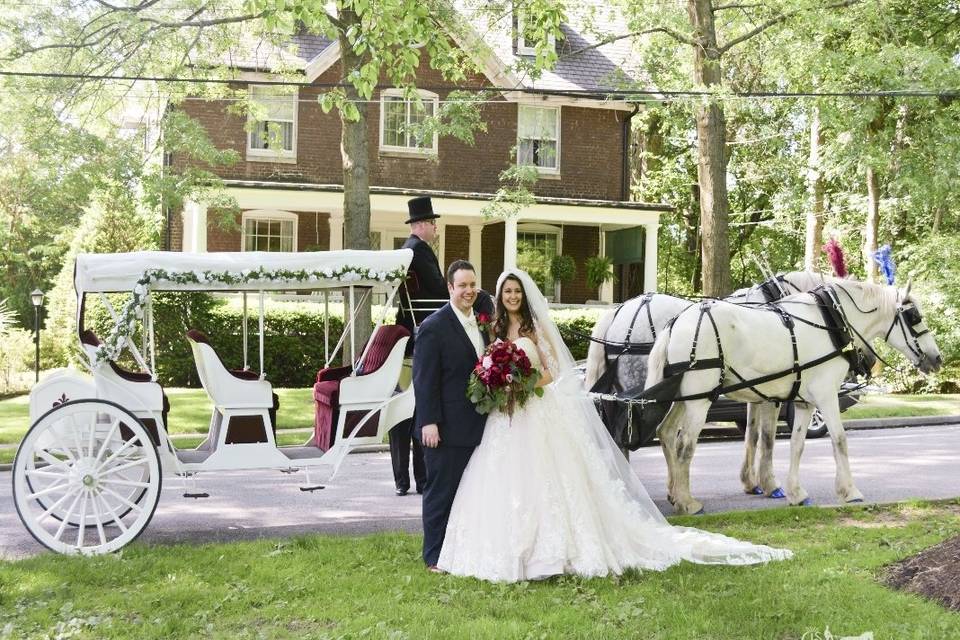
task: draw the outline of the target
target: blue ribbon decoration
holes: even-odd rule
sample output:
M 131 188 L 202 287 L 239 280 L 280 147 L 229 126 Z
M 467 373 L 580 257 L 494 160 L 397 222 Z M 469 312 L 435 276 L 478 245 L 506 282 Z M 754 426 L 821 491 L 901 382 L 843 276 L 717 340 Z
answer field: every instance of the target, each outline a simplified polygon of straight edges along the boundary
M 892 250 L 889 244 L 885 244 L 877 251 L 873 255 L 874 260 L 878 264 L 883 275 L 888 285 L 893 285 L 895 281 L 896 266 L 892 256 Z

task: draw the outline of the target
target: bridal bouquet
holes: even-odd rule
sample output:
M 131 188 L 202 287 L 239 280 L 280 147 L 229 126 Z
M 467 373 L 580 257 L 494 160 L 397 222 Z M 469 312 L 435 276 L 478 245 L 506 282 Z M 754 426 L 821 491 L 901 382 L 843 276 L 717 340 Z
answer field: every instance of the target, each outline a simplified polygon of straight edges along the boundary
M 468 383 L 467 394 L 479 413 L 488 413 L 495 409 L 499 409 L 512 416 L 516 407 L 522 407 L 531 395 L 543 396 L 543 389 L 535 386 L 541 375 L 538 370 L 532 366 L 529 358 L 523 350 L 510 341 L 497 340 L 488 347 L 475 366 Z

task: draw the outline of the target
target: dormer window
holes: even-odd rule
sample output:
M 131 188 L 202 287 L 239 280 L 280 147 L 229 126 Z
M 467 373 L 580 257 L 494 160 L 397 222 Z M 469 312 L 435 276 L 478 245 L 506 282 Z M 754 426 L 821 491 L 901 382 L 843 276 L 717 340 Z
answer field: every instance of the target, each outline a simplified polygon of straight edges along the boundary
M 536 56 L 536 48 L 539 34 L 537 33 L 529 26 L 532 23 L 525 19 L 523 11 L 515 8 L 513 13 L 516 17 L 515 23 L 516 33 L 516 55 L 521 56 Z M 548 47 L 556 48 L 556 38 L 552 33 L 548 35 Z
M 252 104 L 248 119 L 248 131 L 247 158 L 251 160 L 296 162 L 297 104 L 297 94 L 279 87 L 251 85 L 249 89 L 249 96 Z

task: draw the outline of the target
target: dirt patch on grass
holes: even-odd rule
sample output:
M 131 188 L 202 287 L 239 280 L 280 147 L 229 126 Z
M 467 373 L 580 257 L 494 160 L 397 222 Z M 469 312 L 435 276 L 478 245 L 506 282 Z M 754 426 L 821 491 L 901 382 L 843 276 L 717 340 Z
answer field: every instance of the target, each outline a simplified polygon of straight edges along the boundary
M 892 588 L 914 593 L 935 601 L 954 611 L 960 611 L 960 535 L 923 551 L 916 555 L 891 565 L 883 581 Z

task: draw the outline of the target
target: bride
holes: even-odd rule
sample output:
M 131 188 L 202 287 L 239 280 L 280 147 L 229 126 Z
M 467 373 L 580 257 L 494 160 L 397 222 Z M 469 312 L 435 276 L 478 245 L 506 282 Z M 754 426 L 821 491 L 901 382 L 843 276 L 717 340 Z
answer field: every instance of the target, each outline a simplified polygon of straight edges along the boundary
M 667 523 L 609 435 L 575 373 L 573 359 L 548 314 L 548 304 L 528 274 L 518 268 L 504 272 L 497 281 L 495 337 L 514 341 L 542 373 L 543 397 L 532 397 L 511 416 L 495 411 L 488 417 L 481 444 L 476 448 L 462 477 L 449 519 L 438 567 L 448 573 L 499 582 L 530 580 L 568 573 L 594 577 L 620 573 L 629 568 L 662 570 L 683 560 L 707 564 L 750 564 L 791 557 L 791 552 Z

